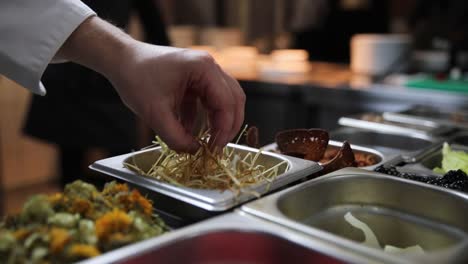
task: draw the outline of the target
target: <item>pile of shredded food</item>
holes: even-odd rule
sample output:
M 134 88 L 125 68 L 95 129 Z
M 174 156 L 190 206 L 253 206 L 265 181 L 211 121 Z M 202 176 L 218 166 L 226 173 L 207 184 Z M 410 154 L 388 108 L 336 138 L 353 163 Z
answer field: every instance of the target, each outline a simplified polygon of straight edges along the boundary
M 240 193 L 242 188 L 264 182 L 271 183 L 283 171 L 287 171 L 289 164 L 285 161 L 279 162 L 271 167 L 267 167 L 259 162 L 259 158 L 262 154 L 261 150 L 254 152 L 248 152 L 244 155 L 237 152 L 235 148 L 226 147 L 218 154 L 211 150 L 208 143 L 209 133 L 205 132 L 204 134 L 198 137 L 201 148 L 194 154 L 184 153 L 178 153 L 172 150 L 158 137 L 154 143 L 160 146 L 160 154 L 157 159 L 149 170 L 145 171 L 133 162 L 133 164 L 125 163 L 125 167 L 141 175 L 149 177 L 178 186 L 203 189 L 230 190 L 236 193 Z M 246 131 L 245 127 L 240 136 Z
M 107 184 L 101 193 L 92 185 L 79 180 L 65 186 L 64 192 L 51 195 L 37 195 L 32 197 L 26 202 L 18 215 L 6 217 L 0 227 L 0 262 L 12 264 L 23 263 L 70 263 L 96 256 L 115 248 L 162 234 L 168 230 L 163 221 L 153 213 L 152 203 L 144 197 L 136 190 L 129 190 L 127 185 L 113 182 Z

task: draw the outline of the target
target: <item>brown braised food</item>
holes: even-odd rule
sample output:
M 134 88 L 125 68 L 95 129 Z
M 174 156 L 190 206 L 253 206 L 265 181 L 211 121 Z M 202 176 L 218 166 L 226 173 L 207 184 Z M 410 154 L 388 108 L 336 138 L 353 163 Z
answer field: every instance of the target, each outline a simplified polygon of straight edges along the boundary
M 357 167 L 364 167 L 373 165 L 378 163 L 378 161 L 375 155 L 361 152 L 357 151 L 353 151 Z M 329 146 L 321 160 L 318 162 L 323 163 L 325 163 L 329 161 L 338 154 L 339 149 L 334 147 Z
M 327 173 L 345 167 L 364 167 L 373 165 L 379 162 L 376 155 L 352 150 L 349 143 L 345 141 L 341 148 L 328 145 L 329 139 L 329 134 L 326 130 L 320 129 L 291 129 L 278 132 L 276 135 L 275 140 L 278 148 L 276 152 L 287 155 L 309 160 L 319 162 L 324 168 L 321 173 Z M 258 129 L 254 127 L 250 127 L 254 132 L 247 136 L 246 144 L 252 147 L 258 147 L 252 144 L 258 142 Z

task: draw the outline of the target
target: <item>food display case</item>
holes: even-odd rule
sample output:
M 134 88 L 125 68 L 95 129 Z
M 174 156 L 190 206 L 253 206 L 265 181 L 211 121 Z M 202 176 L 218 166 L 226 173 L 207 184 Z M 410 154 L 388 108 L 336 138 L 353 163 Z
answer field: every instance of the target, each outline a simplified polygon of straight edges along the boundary
M 168 230 L 158 236 L 139 242 L 130 243 L 81 262 L 90 264 L 99 263 L 149 263 L 157 259 L 162 262 L 177 263 L 190 259 L 192 263 L 220 262 L 241 263 L 257 262 L 268 263 L 300 262 L 351 263 L 463 263 L 468 261 L 468 226 L 465 220 L 468 210 L 468 188 L 468 177 L 463 181 L 455 177 L 448 184 L 442 175 L 435 172 L 433 168 L 442 167 L 444 147 L 449 144 L 452 151 L 468 151 L 468 132 L 456 126 L 436 126 L 432 129 L 416 129 L 409 133 L 393 129 L 362 126 L 358 124 L 340 128 L 329 133 L 322 158 L 316 162 L 279 153 L 278 143 L 272 143 L 258 149 L 236 144 L 229 144 L 227 149 L 238 156 L 236 163 L 250 155 L 264 168 L 277 167 L 277 175 L 270 180 L 243 187 L 238 191 L 184 187 L 146 174 L 162 156 L 163 150 L 161 146 L 96 161 L 90 168 L 107 175 L 112 179 L 126 182 L 152 201 L 154 211 L 165 223 Z M 349 146 L 356 160 L 367 156 L 373 163 L 355 168 L 345 168 L 329 173 L 321 173 L 328 163 L 323 161 L 324 156 L 339 157 L 345 146 Z M 313 129 L 318 136 L 324 130 Z M 392 126 L 404 124 L 393 122 Z M 302 132 L 312 129 L 298 129 Z
M 201 261 L 247 261 L 264 260 L 268 264 L 283 259 L 282 253 L 271 260 L 257 252 L 267 247 L 274 251 L 280 250 L 313 259 L 317 258 L 330 263 L 367 263 L 371 262 L 382 263 L 456 263 L 468 260 L 468 227 L 464 221 L 468 207 L 468 195 L 459 190 L 419 182 L 412 179 L 374 172 L 387 166 L 396 166 L 404 172 L 425 172 L 427 177 L 438 177 L 432 170 L 441 163 L 441 150 L 444 142 L 448 142 L 454 150 L 467 150 L 468 134 L 453 126 L 409 126 L 404 123 L 389 121 L 394 129 L 352 125 L 331 131 L 326 151 L 338 151 L 348 141 L 355 155 L 371 155 L 376 162 L 372 165 L 359 168 L 347 168 L 320 176 L 321 163 L 310 162 L 304 159 L 279 154 L 278 146 L 275 142 L 262 147 L 263 163 L 270 166 L 284 160 L 288 165 L 277 178 L 278 183 L 271 185 L 261 198 L 250 195 L 235 197 L 231 193 L 205 190 L 192 190 L 175 186 L 142 176 L 123 167 L 124 162 L 135 164 L 144 169 L 151 167 L 158 155 L 158 149 L 150 149 L 95 162 L 91 168 L 125 181 L 137 187 L 162 206 L 158 209 L 182 219 L 192 218 L 187 226 L 174 229 L 173 233 L 128 247 L 102 256 L 102 260 L 110 260 L 122 254 L 122 263 L 132 263 L 157 257 L 175 261 L 184 255 L 172 254 L 181 249 L 197 252 L 196 258 Z M 243 255 L 233 256 L 222 247 L 232 247 L 230 239 L 244 241 L 259 241 L 248 248 L 256 251 Z M 369 228 L 378 242 L 372 246 L 365 243 L 368 239 L 366 232 L 356 227 L 364 223 Z M 239 145 L 228 145 L 241 153 L 259 150 Z M 207 253 L 205 244 L 215 243 L 220 253 Z M 250 189 L 257 191 L 264 190 L 265 185 L 261 184 Z M 347 217 L 349 213 L 355 219 L 354 225 Z M 398 125 L 412 131 L 398 130 Z M 132 246 L 137 250 L 130 254 Z

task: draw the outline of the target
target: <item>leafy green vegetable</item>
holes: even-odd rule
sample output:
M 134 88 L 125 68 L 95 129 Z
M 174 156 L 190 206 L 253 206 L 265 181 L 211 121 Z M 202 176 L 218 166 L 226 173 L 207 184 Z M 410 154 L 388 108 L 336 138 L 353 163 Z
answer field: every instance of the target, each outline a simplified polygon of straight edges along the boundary
M 444 174 L 451 170 L 456 170 L 460 169 L 466 173 L 468 173 L 468 153 L 467 153 L 463 151 L 453 151 L 450 146 L 446 141 L 443 146 L 442 153 L 443 157 L 442 161 L 441 168 L 438 167 L 434 168 L 434 172 L 442 174 Z

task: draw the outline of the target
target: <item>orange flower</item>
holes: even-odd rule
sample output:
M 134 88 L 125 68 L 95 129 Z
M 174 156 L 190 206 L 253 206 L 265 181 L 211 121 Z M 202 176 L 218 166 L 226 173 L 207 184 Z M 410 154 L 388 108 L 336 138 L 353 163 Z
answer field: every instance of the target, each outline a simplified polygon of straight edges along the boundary
M 54 193 L 56 194 L 49 195 L 48 199 L 51 204 L 54 205 L 58 204 L 62 199 L 63 198 L 63 194 L 61 193 Z
M 120 192 L 128 192 L 128 187 L 126 184 L 122 184 L 116 183 L 114 184 L 110 183 L 113 185 L 107 186 L 105 187 L 102 193 L 104 194 L 102 195 L 114 195 Z
M 73 200 L 71 207 L 71 212 L 73 213 L 77 213 L 88 216 L 91 212 L 93 208 L 93 206 L 90 201 L 84 199 L 78 198 L 77 198 Z
M 133 203 L 134 201 L 134 206 L 138 206 L 143 212 L 145 214 L 149 216 L 151 216 L 153 212 L 153 209 L 151 201 L 142 196 L 139 191 L 135 189 L 131 195 Z
M 14 237 L 18 240 L 22 240 L 26 238 L 31 232 L 29 230 L 23 229 L 19 229 L 17 230 L 13 233 Z
M 137 209 L 141 211 L 146 215 L 151 216 L 153 212 L 153 209 L 151 201 L 142 196 L 138 190 L 135 189 L 130 193 L 118 196 L 118 202 L 119 204 L 124 210 L 129 211 L 133 209 Z
M 69 255 L 73 257 L 84 258 L 89 258 L 97 256 L 101 254 L 101 252 L 94 246 L 82 244 L 74 244 L 76 245 L 72 245 L 69 250 Z
M 117 209 L 114 210 L 105 214 L 96 220 L 96 234 L 99 240 L 105 240 L 112 234 L 119 232 L 127 232 L 132 222 L 131 217 L 124 212 Z
M 50 251 L 54 254 L 59 253 L 63 250 L 64 246 L 69 242 L 71 238 L 67 230 L 60 228 L 52 228 L 50 232 L 50 243 L 49 248 L 50 246 Z

